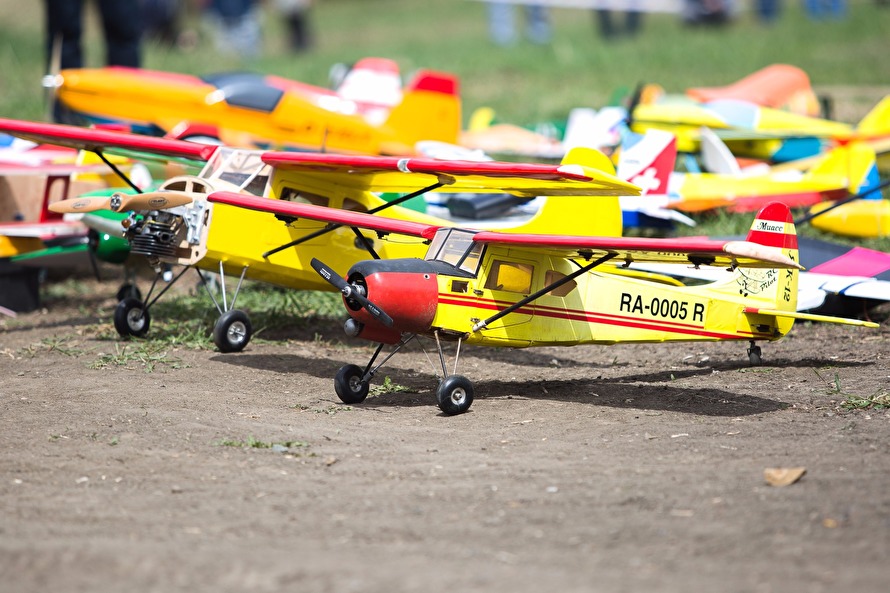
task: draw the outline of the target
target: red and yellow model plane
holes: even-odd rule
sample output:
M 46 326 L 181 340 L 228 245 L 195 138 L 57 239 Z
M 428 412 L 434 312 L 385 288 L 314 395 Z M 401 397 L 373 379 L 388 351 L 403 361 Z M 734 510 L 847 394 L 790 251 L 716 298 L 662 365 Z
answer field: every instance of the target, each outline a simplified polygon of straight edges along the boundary
M 535 214 L 499 223 L 499 228 L 525 233 L 562 228 L 575 234 L 620 235 L 622 218 L 618 196 L 637 194 L 640 189 L 599 167 L 612 166 L 601 152 L 578 150 L 568 155 L 562 165 L 490 162 L 444 161 L 429 159 L 246 150 L 102 130 L 0 119 L 0 130 L 19 137 L 92 151 L 104 156 L 105 152 L 150 155 L 204 165 L 199 174 L 171 176 L 155 191 L 129 195 L 75 198 L 55 203 L 54 210 L 81 214 L 104 208 L 120 213 L 123 221 L 101 221 L 103 233 L 129 239 L 132 253 L 146 256 L 159 273 L 145 298 L 123 297 L 114 313 L 115 327 L 121 336 L 145 336 L 150 328 L 150 309 L 171 284 L 154 294 L 165 265 L 183 266 L 175 281 L 189 268 L 221 273 L 222 299 L 214 301 L 220 314 L 213 330 L 214 341 L 222 352 L 243 350 L 252 336 L 252 327 L 246 312 L 235 308 L 239 287 L 229 296 L 225 290 L 225 274 L 241 275 L 237 287 L 246 278 L 301 290 L 332 290 L 310 267 L 312 257 L 324 258 L 343 268 L 372 255 L 386 258 L 421 257 L 425 249 L 422 240 L 385 242 L 377 238 L 312 220 L 286 226 L 266 215 L 207 201 L 206 195 L 223 190 L 274 202 L 307 203 L 328 208 L 370 213 L 386 211 L 390 217 L 413 223 L 442 226 L 450 222 L 401 207 L 401 203 L 427 192 L 506 192 L 519 197 L 551 196 Z M 386 202 L 377 193 L 386 191 L 400 196 Z
M 443 376 L 436 391 L 438 407 L 447 415 L 463 413 L 471 406 L 475 391 L 469 378 L 448 372 L 441 343 L 446 340 L 461 343 L 520 348 L 534 346 L 709 340 L 741 340 L 750 342 L 748 353 L 752 363 L 760 363 L 761 351 L 755 342 L 781 339 L 790 331 L 796 318 L 878 327 L 873 323 L 796 312 L 798 259 L 796 230 L 788 208 L 781 203 L 768 204 L 757 216 L 745 241 L 722 241 L 703 239 L 662 239 L 502 233 L 437 226 L 218 191 L 207 198 L 210 203 L 272 213 L 286 221 L 311 220 L 375 232 L 379 238 L 402 234 L 430 242 L 424 258 L 373 259 L 355 263 L 344 277 L 315 257 L 310 263 L 320 276 L 342 293 L 348 317 L 345 326 L 347 334 L 380 343 L 365 367 L 349 364 L 339 370 L 333 383 L 338 396 L 346 403 L 360 403 L 368 394 L 370 381 L 385 361 L 374 365 L 385 343 L 400 348 L 417 336 L 432 336 L 437 343 Z M 693 266 L 718 266 L 735 270 L 730 280 L 699 286 L 676 286 L 601 272 L 606 263 L 629 265 L 634 262 L 659 262 Z
M 394 155 L 415 155 L 418 141 L 457 142 L 461 123 L 460 102 L 457 78 L 449 74 L 427 70 L 418 72 L 406 86 L 390 89 L 385 97 L 367 96 L 366 100 L 356 99 L 355 78 L 377 74 L 390 81 L 392 72 L 379 70 L 378 59 L 369 65 L 367 58 L 353 69 L 354 75 L 343 84 L 338 92 L 275 76 L 250 73 L 230 73 L 200 77 L 176 73 L 119 67 L 63 70 L 51 80 L 55 100 L 68 117 L 93 124 L 118 125 L 137 133 L 183 139 L 209 138 L 230 146 L 246 148 Z M 381 88 L 377 76 L 373 88 Z

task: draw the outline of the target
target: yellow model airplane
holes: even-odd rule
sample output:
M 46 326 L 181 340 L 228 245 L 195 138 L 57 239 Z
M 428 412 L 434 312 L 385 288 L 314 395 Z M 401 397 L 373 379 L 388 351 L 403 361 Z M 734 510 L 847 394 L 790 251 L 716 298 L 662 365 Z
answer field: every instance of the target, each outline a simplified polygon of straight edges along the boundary
M 717 133 L 735 155 L 776 162 L 785 162 L 815 155 L 838 142 L 856 140 L 869 143 L 877 151 L 883 148 L 890 133 L 890 95 L 881 101 L 855 126 L 840 122 L 790 113 L 735 100 L 720 100 L 705 104 L 682 102 L 643 102 L 633 107 L 630 116 L 632 130 L 639 133 L 652 129 L 664 130 L 677 135 L 679 152 L 699 153 L 701 140 L 700 129 L 706 127 Z
M 414 155 L 417 141 L 430 140 L 455 143 L 460 129 L 460 101 L 456 77 L 442 72 L 420 71 L 403 89 L 393 89 L 394 98 L 385 105 L 350 98 L 347 87 L 338 92 L 279 77 L 247 73 L 231 73 L 202 77 L 136 68 L 109 67 L 94 69 L 69 69 L 52 78 L 56 101 L 78 119 L 91 123 L 125 125 L 132 131 L 150 135 L 180 138 L 212 138 L 227 145 L 248 148 L 272 148 L 282 150 L 312 150 L 370 154 Z
M 878 327 L 873 323 L 796 312 L 798 265 L 797 237 L 789 209 L 779 202 L 768 205 L 758 214 L 745 241 L 722 241 L 695 239 L 659 239 L 498 233 L 398 221 L 357 213 L 219 192 L 210 195 L 207 201 L 275 214 L 287 220 L 310 220 L 372 230 L 380 236 L 406 235 L 430 241 L 424 258 L 361 261 L 350 268 L 345 279 L 316 258 L 311 267 L 342 293 L 347 313 L 346 333 L 380 343 L 365 368 L 350 364 L 340 368 L 335 378 L 335 391 L 345 403 L 360 403 L 368 393 L 370 380 L 384 363 L 374 364 L 385 344 L 396 344 L 396 351 L 419 334 L 435 337 L 444 376 L 437 389 L 437 404 L 446 415 L 466 412 L 473 400 L 473 385 L 467 378 L 447 372 L 441 340 L 472 344 L 510 347 L 706 340 L 742 340 L 750 342 L 748 352 L 752 363 L 759 363 L 761 353 L 756 341 L 778 340 L 789 332 L 796 318 Z M 606 263 L 658 262 L 697 266 L 710 265 L 732 268 L 735 272 L 728 281 L 700 286 L 675 286 L 596 271 Z
M 103 209 L 131 213 L 122 223 L 103 221 L 102 233 L 128 237 L 132 253 L 147 256 L 159 273 L 145 299 L 123 298 L 114 313 L 115 327 L 122 336 L 144 336 L 150 327 L 150 308 L 171 285 L 152 296 L 164 263 L 184 266 L 174 281 L 191 266 L 223 275 L 221 304 L 214 299 L 220 314 L 213 331 L 214 341 L 221 351 L 243 350 L 253 333 L 247 313 L 233 308 L 244 277 L 294 289 L 332 290 L 308 265 L 313 257 L 334 258 L 336 265 L 346 267 L 372 254 L 384 258 L 421 257 L 425 248 L 422 241 L 388 242 L 310 220 L 286 226 L 263 214 L 205 201 L 211 192 L 224 190 L 281 202 L 300 202 L 356 212 L 386 212 L 393 218 L 431 225 L 451 224 L 398 205 L 428 191 L 475 192 L 507 192 L 522 197 L 555 196 L 530 218 L 503 222 L 506 231 L 529 232 L 560 228 L 578 234 L 620 236 L 622 216 L 617 196 L 638 194 L 639 189 L 600 169 L 611 166 L 600 152 L 579 150 L 568 155 L 562 165 L 477 162 L 304 153 L 263 152 L 141 136 L 117 132 L 0 119 L 0 130 L 22 137 L 94 151 L 127 151 L 205 163 L 200 175 L 174 175 L 153 192 L 105 197 L 77 198 L 56 203 L 53 210 L 74 213 Z M 224 291 L 226 273 L 241 276 L 232 298 Z M 403 196 L 387 203 L 374 192 L 393 192 Z

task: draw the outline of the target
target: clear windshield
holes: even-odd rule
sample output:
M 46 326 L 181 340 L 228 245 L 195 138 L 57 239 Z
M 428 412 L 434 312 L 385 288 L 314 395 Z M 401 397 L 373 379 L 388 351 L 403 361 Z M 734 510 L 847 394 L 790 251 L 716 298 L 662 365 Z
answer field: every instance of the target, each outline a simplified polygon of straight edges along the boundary
M 475 275 L 478 269 L 483 250 L 483 244 L 472 241 L 475 232 L 458 229 L 446 229 L 438 230 L 429 247 L 425 259 L 429 261 L 435 260 L 444 262 Z
M 233 184 L 240 189 L 259 196 L 265 195 L 266 187 L 269 178 L 271 167 L 262 161 L 263 151 L 254 151 L 220 147 L 208 161 L 200 177 L 210 180 L 217 179 Z

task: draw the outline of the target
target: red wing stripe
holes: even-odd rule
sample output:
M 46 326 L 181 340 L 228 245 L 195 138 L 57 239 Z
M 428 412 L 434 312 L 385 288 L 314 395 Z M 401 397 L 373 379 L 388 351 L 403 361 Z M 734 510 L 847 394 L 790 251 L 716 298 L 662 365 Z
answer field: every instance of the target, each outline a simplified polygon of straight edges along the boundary
M 638 318 L 608 314 L 598 314 L 580 310 L 567 310 L 537 306 L 518 310 L 517 313 L 571 321 L 578 321 L 594 324 L 634 328 L 655 331 L 666 331 L 688 335 L 716 339 L 764 338 L 769 338 L 772 334 L 740 331 L 736 334 L 731 333 L 707 331 L 697 326 L 667 321 L 643 320 Z M 499 310 L 503 308 L 503 301 L 500 306 L 497 301 L 490 299 L 475 299 L 468 297 L 455 297 L 451 295 L 439 294 L 439 303 L 486 310 Z

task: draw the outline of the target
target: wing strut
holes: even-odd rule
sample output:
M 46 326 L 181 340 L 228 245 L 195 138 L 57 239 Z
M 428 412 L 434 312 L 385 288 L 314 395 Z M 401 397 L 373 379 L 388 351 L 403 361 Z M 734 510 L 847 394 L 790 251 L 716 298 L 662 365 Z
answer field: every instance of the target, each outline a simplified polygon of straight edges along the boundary
M 478 322 L 473 326 L 472 331 L 475 332 L 485 328 L 491 323 L 505 316 L 530 303 L 547 293 L 573 280 L 577 277 L 608 261 L 616 256 L 616 253 L 609 253 L 586 265 L 528 296 L 488 318 Z
M 261 256 L 265 259 L 274 254 L 288 248 L 293 247 L 309 240 L 317 238 L 344 225 L 332 223 L 319 230 L 294 240 L 268 251 L 264 252 Z M 400 204 L 413 198 L 447 185 L 440 181 L 429 186 L 400 197 L 368 211 L 368 214 L 375 214 L 386 209 Z M 371 251 L 376 260 L 380 258 Z
M 121 171 L 116 165 L 107 158 L 101 150 L 96 150 L 95 153 L 111 170 L 129 186 L 140 195 L 143 191 L 130 180 L 128 176 Z
M 380 259 L 379 255 L 376 252 L 373 247 L 373 242 L 363 235 L 357 227 L 350 227 L 362 245 L 369 253 L 374 259 Z

